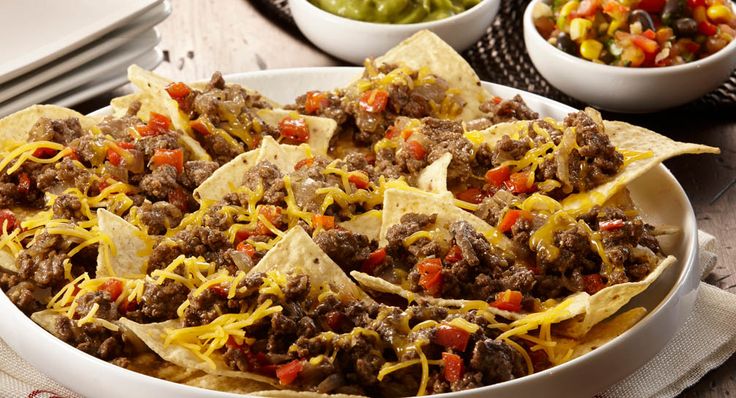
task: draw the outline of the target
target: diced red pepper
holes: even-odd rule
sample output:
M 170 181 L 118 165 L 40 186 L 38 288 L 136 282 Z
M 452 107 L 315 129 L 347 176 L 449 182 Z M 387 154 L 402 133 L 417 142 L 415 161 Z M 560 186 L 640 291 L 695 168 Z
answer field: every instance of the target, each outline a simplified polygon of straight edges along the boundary
M 184 212 L 187 212 L 189 208 L 189 194 L 180 187 L 175 189 L 169 193 L 167 198 L 168 202 L 172 204 Z
M 478 188 L 472 187 L 460 192 L 455 195 L 457 199 L 474 204 L 480 204 L 487 195 L 481 190 Z
M 189 107 L 186 101 L 187 96 L 191 93 L 191 89 L 183 82 L 171 82 L 165 89 L 171 98 L 175 100 L 178 104 L 180 109 L 185 112 L 189 111 Z
M 510 175 L 509 180 L 505 184 L 508 189 L 513 193 L 527 193 L 536 191 L 536 187 L 533 183 L 530 187 L 528 183 L 529 172 L 518 172 Z
M 56 155 L 59 152 L 56 150 L 51 148 L 47 148 L 42 147 L 38 148 L 33 152 L 32 156 L 39 158 L 46 159 L 50 158 Z
M 252 258 L 256 253 L 256 250 L 253 245 L 249 244 L 243 240 L 237 244 L 236 249 L 239 252 L 243 253 Z
M 606 287 L 606 284 L 604 283 L 600 274 L 591 274 L 589 275 L 583 275 L 583 282 L 585 291 L 590 294 L 594 294 L 602 289 Z
M 373 275 L 374 272 L 377 266 L 381 264 L 385 260 L 386 256 L 386 248 L 379 248 L 371 253 L 367 259 L 363 261 L 361 267 L 361 271 L 368 274 Z
M 122 294 L 123 290 L 123 284 L 121 280 L 115 279 L 110 279 L 101 284 L 97 291 L 102 291 L 106 292 L 111 296 L 111 300 L 113 301 L 117 300 L 120 295 Z
M 690 8 L 693 9 L 699 6 L 701 6 L 705 7 L 706 5 L 706 0 L 687 0 L 687 3 Z
M 222 284 L 214 284 L 216 285 L 209 286 L 209 288 L 208 289 L 218 296 L 222 298 L 227 298 L 227 297 L 229 293 L 229 288 L 221 285 Z
M 297 359 L 290 362 L 284 365 L 280 365 L 276 367 L 276 375 L 279 380 L 280 384 L 284 385 L 288 385 L 292 383 L 303 369 L 303 365 L 301 361 Z
M 15 230 L 19 225 L 18 221 L 13 212 L 7 209 L 2 209 L 0 212 L 0 232 L 2 232 L 3 224 L 6 223 L 5 228 L 5 232 L 9 233 Z
M 444 368 L 443 373 L 445 380 L 451 383 L 459 381 L 462 377 L 464 373 L 464 364 L 462 358 L 458 355 L 446 352 L 442 352 L 442 359 L 444 363 Z
M 417 265 L 418 270 L 420 274 L 419 285 L 431 295 L 435 296 L 441 292 L 442 288 L 442 263 L 440 259 L 436 258 L 428 258 L 419 262 Z
M 533 218 L 530 212 L 524 210 L 510 209 L 504 215 L 501 221 L 498 226 L 498 230 L 503 233 L 510 231 L 519 218 L 524 218 L 530 220 Z
M 362 173 L 352 173 L 348 178 L 349 182 L 353 183 L 359 189 L 367 189 L 369 186 L 370 181 L 367 175 L 366 175 Z
M 279 122 L 279 129 L 281 136 L 298 143 L 303 143 L 309 140 L 309 136 L 310 136 L 306 121 L 305 119 L 300 117 L 296 118 L 289 117 L 287 116 Z
M 496 300 L 489 305 L 499 309 L 513 312 L 517 312 L 521 311 L 521 303 L 523 296 L 521 292 L 512 290 L 507 290 L 496 295 Z
M 652 40 L 656 40 L 657 36 L 657 35 L 652 29 L 648 29 L 642 33 L 643 36 L 647 38 Z
M 176 168 L 177 172 L 180 173 L 183 171 L 184 159 L 184 155 L 182 149 L 176 149 L 172 150 L 166 149 L 156 149 L 151 159 L 151 163 L 155 166 L 159 166 L 167 164 Z
M 312 216 L 312 223 L 314 228 L 320 227 L 325 230 L 333 229 L 335 226 L 335 221 L 333 216 L 320 215 L 316 214 Z
M 603 221 L 599 222 L 599 230 L 604 231 L 611 231 L 616 230 L 621 228 L 625 225 L 624 221 L 619 219 L 614 219 L 616 220 Z
M 407 130 L 403 130 L 401 133 L 401 136 L 404 141 L 408 140 L 413 134 L 415 132 L 412 130 Z
M 498 166 L 498 167 L 488 170 L 485 175 L 485 179 L 488 184 L 493 186 L 497 188 L 502 186 L 505 182 L 509 180 L 511 173 L 511 168 L 507 166 Z
M 122 157 L 119 153 L 112 149 L 107 149 L 107 151 L 106 155 L 107 159 L 110 163 L 111 164 L 115 166 L 120 166 L 122 162 Z
M 492 98 L 492 102 L 497 105 L 500 104 L 503 100 L 502 98 L 497 96 L 493 96 Z
M 434 342 L 447 348 L 451 348 L 457 351 L 463 352 L 466 350 L 470 335 L 467 331 L 453 326 L 445 325 L 441 325 L 437 330 L 435 335 Z
M 385 135 L 386 138 L 390 139 L 394 138 L 400 134 L 400 132 L 398 128 L 393 125 L 387 128 Z
M 207 136 L 211 134 L 211 132 L 208 127 L 206 123 L 199 118 L 190 122 L 190 126 L 192 129 L 198 133 L 203 136 Z
M 28 195 L 31 189 L 32 181 L 28 173 L 23 172 L 18 175 L 18 192 L 22 195 Z
M 656 41 L 646 37 L 642 35 L 631 35 L 630 37 L 633 44 L 642 49 L 645 53 L 649 54 L 653 54 L 657 53 L 659 49 L 659 45 Z
M 118 305 L 118 309 L 121 314 L 125 315 L 128 313 L 137 309 L 138 303 L 136 300 L 129 301 L 125 299 Z
M 386 107 L 388 101 L 389 95 L 386 90 L 378 89 L 370 90 L 363 93 L 359 101 L 359 106 L 367 112 L 374 113 L 378 113 L 383 111 Z
M 227 347 L 225 348 L 234 349 L 241 349 L 243 346 L 243 344 L 238 344 L 234 337 L 235 336 L 230 335 L 225 345 Z
M 170 131 L 171 126 L 171 122 L 170 118 L 164 115 L 155 112 L 151 112 L 147 126 L 141 126 L 136 129 L 141 136 L 154 136 L 162 134 Z
M 638 8 L 646 11 L 650 13 L 658 13 L 662 12 L 666 2 L 666 0 L 642 0 L 639 4 Z
M 120 141 L 122 142 L 117 142 L 117 144 L 120 148 L 128 150 L 129 149 L 134 149 L 135 147 L 135 143 L 131 142 Z
M 444 259 L 446 263 L 447 262 L 450 263 L 454 263 L 459 261 L 463 259 L 462 249 L 457 245 L 453 245 L 449 250 Z
M 317 91 L 309 91 L 306 95 L 305 106 L 305 112 L 309 114 L 314 114 L 318 113 L 325 107 L 329 106 L 329 100 L 326 93 Z
M 258 213 L 263 215 L 267 220 L 277 228 L 279 227 L 279 220 L 282 214 L 283 209 L 281 207 L 273 205 L 264 205 L 259 208 Z M 259 220 L 256 229 L 253 234 L 256 235 L 272 235 L 273 233 L 264 223 Z
M 311 166 L 314 162 L 314 158 L 310 157 L 301 160 L 296 163 L 294 167 L 295 170 L 299 170 L 304 167 Z
M 421 160 L 425 158 L 426 154 L 426 150 L 422 144 L 422 143 L 416 140 L 412 140 L 407 142 L 408 148 L 412 155 L 416 160 Z
M 248 229 L 243 228 L 239 230 L 238 230 L 235 235 L 235 243 L 236 245 L 248 239 L 250 236 L 254 235 L 253 231 Z

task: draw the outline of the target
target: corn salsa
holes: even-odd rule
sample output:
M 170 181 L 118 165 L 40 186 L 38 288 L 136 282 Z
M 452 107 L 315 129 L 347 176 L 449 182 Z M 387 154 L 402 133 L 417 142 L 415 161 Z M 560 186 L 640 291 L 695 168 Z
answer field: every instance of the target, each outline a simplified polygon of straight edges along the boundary
M 566 53 L 597 63 L 628 67 L 659 67 L 683 64 L 701 59 L 720 51 L 736 37 L 736 13 L 731 2 L 726 0 L 545 0 L 534 5 L 533 20 L 538 32 L 550 43 Z
M 440 20 L 460 13 L 473 7 L 478 4 L 481 0 L 308 0 L 314 5 L 326 11 L 336 15 L 351 19 L 368 22 L 396 24 L 407 24 Z

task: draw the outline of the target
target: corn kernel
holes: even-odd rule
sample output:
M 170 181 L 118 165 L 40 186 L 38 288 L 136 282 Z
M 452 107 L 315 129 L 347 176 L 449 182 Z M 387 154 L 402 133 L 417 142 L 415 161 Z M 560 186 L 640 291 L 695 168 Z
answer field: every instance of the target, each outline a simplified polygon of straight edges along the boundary
M 601 42 L 591 39 L 583 41 L 580 47 L 580 52 L 582 57 L 589 60 L 594 60 L 598 59 L 602 50 L 603 46 Z
M 558 29 L 563 30 L 567 24 L 568 17 L 572 12 L 578 8 L 580 2 L 574 0 L 565 4 L 560 11 L 557 21 L 557 25 Z
M 588 30 L 592 28 L 593 22 L 587 19 L 581 18 L 574 18 L 570 25 L 570 38 L 574 41 L 581 39 L 585 39 L 587 35 Z
M 732 18 L 732 13 L 728 6 L 722 5 L 714 5 L 707 8 L 707 15 L 710 20 L 714 22 L 722 23 L 726 23 Z

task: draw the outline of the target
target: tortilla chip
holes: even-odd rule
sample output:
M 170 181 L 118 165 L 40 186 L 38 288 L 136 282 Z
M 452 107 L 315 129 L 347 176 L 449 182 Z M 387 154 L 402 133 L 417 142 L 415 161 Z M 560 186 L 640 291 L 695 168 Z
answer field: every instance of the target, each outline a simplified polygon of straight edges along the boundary
M 420 172 L 417 178 L 416 184 L 421 190 L 433 193 L 444 193 L 448 192 L 447 187 L 447 182 L 448 168 L 452 160 L 452 154 L 448 152 L 444 154 Z
M 477 119 L 485 114 L 479 110 L 479 106 L 491 97 L 482 86 L 479 78 L 473 69 L 454 49 L 433 33 L 427 30 L 422 30 L 402 42 L 382 56 L 375 59 L 375 65 L 388 64 L 403 64 L 415 70 L 426 67 L 434 74 L 446 80 L 450 87 L 460 90 L 466 103 L 458 119 L 465 120 Z
M 253 383 L 253 391 L 261 390 L 264 384 L 277 386 L 277 381 L 261 375 L 229 369 L 219 354 L 215 352 L 211 357 L 215 364 L 216 368 L 212 369 L 188 349 L 182 346 L 174 344 L 165 347 L 165 330 L 170 329 L 178 329 L 184 327 L 179 319 L 159 323 L 145 324 L 140 324 L 123 317 L 118 322 L 138 337 L 153 351 L 165 360 L 179 366 L 189 369 L 194 368 L 210 374 L 240 378 L 246 389 L 249 383 Z
M 333 119 L 311 116 L 300 115 L 306 122 L 309 132 L 309 137 L 306 143 L 317 153 L 323 155 L 327 154 L 332 137 L 337 128 L 337 124 Z M 294 113 L 294 111 L 279 109 L 261 109 L 256 114 L 266 123 L 273 128 L 278 129 L 280 121 Z
M 5 269 L 3 270 L 14 272 L 18 272 L 18 268 L 15 264 L 15 258 L 12 253 L 5 249 L 1 249 L 0 252 L 0 268 Z
M 98 254 L 96 277 L 126 277 L 145 274 L 145 265 L 153 245 L 144 232 L 120 217 L 104 209 L 97 209 L 97 217 L 100 233 L 106 235 L 110 240 L 113 246 L 112 248 L 103 242 Z M 109 269 L 106 263 L 105 258 L 107 254 L 109 261 Z
M 644 307 L 637 307 L 616 316 L 611 319 L 602 322 L 596 325 L 578 341 L 575 345 L 571 359 L 579 357 L 594 350 L 630 329 L 646 315 L 647 311 Z
M 55 318 L 60 314 L 56 311 L 50 310 L 46 310 L 38 311 L 32 314 L 31 313 L 31 318 L 34 322 L 53 335 L 58 338 L 55 326 Z
M 323 394 L 315 392 L 303 391 L 300 392 L 296 391 L 288 391 L 284 390 L 278 391 L 270 390 L 272 391 L 265 391 L 255 392 L 250 395 L 267 397 L 284 398 L 360 398 L 365 396 L 350 395 L 344 394 Z
M 301 227 L 297 226 L 288 231 L 278 243 L 270 250 L 266 254 L 255 267 L 249 271 L 249 275 L 257 272 L 279 271 L 283 273 L 292 273 L 308 275 L 312 286 L 320 286 L 327 283 L 339 297 L 346 300 L 371 300 L 364 291 L 359 288 L 342 270 L 312 239 Z
M 20 145 L 30 141 L 29 136 L 30 130 L 39 119 L 43 117 L 51 119 L 59 119 L 78 118 L 83 129 L 90 129 L 94 124 L 93 120 L 73 110 L 53 105 L 34 105 L 0 119 L 0 151 L 7 151 Z
M 354 233 L 365 235 L 370 241 L 378 241 L 380 228 L 382 223 L 382 211 L 378 210 L 372 210 L 355 216 L 350 220 L 339 223 L 338 225 L 343 228 Z
M 243 378 L 239 378 L 209 374 L 205 374 L 188 380 L 181 383 L 190 386 L 211 390 L 240 394 L 249 394 L 270 389 L 274 388 L 269 384 L 249 380 L 245 381 Z M 274 391 L 277 393 L 282 393 L 282 391 Z
M 198 187 L 193 191 L 194 198 L 201 203 L 205 201 L 219 201 L 228 193 L 232 192 L 243 184 L 243 179 L 246 171 L 262 161 L 268 161 L 278 168 L 284 174 L 291 172 L 299 161 L 307 157 L 308 147 L 304 144 L 299 146 L 278 144 L 271 136 L 265 136 L 260 147 L 241 154 L 219 168 Z

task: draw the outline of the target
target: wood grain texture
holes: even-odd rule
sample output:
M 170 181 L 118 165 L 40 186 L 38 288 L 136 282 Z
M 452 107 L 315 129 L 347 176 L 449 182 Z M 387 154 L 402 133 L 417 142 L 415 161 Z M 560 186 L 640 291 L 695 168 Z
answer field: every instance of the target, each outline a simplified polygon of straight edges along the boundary
M 155 71 L 178 81 L 190 81 L 206 79 L 216 70 L 226 73 L 293 67 L 337 65 L 338 61 L 322 53 L 300 36 L 286 32 L 262 16 L 246 0 L 173 0 L 173 14 L 159 26 L 162 37 L 160 47 L 168 58 Z M 736 294 L 736 186 L 729 189 L 716 200 L 716 195 L 736 179 L 736 110 L 707 113 L 685 112 L 676 110 L 651 115 L 639 116 L 606 114 L 606 118 L 622 120 L 641 125 L 682 141 L 697 142 L 720 147 L 723 153 L 718 156 L 688 156 L 670 160 L 666 164 L 684 187 L 693 205 L 700 228 L 718 237 L 718 267 L 707 281 Z M 680 398 L 736 396 L 736 355 L 723 365 L 712 371 L 699 382 L 681 394 Z M 95 98 L 75 108 L 86 113 L 106 105 L 112 97 L 128 93 L 130 88 L 126 86 L 106 95 Z

